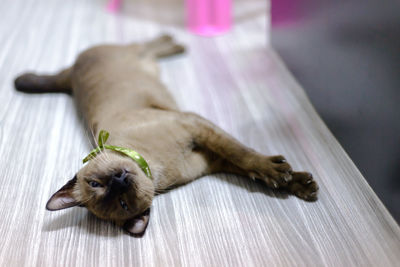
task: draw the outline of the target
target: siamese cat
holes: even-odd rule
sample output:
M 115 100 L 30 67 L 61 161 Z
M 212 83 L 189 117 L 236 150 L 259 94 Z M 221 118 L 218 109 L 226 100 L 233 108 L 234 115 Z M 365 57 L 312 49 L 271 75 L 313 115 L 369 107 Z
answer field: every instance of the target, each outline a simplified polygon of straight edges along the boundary
M 138 237 L 143 235 L 149 222 L 150 208 L 155 195 L 169 189 L 189 182 L 204 175 L 221 172 L 231 173 L 263 181 L 269 188 L 285 190 L 307 201 L 317 200 L 318 187 L 311 174 L 304 172 L 294 172 L 283 156 L 265 156 L 243 145 L 211 122 L 193 113 L 180 111 L 174 100 L 160 80 L 157 59 L 185 52 L 184 47 L 175 43 L 170 36 L 165 35 L 148 42 L 128 45 L 104 45 L 91 48 L 81 53 L 72 66 L 54 75 L 38 75 L 30 73 L 22 75 L 15 80 L 15 86 L 18 91 L 30 93 L 60 92 L 72 94 L 83 117 L 89 128 L 96 137 L 102 129 L 109 132 L 108 144 L 136 151 L 138 156 L 151 171 L 151 175 L 145 172 L 143 165 L 125 153 L 100 147 L 78 173 L 49 199 L 46 208 L 53 211 L 82 205 L 99 218 L 109 220 L 122 227 L 130 234 Z

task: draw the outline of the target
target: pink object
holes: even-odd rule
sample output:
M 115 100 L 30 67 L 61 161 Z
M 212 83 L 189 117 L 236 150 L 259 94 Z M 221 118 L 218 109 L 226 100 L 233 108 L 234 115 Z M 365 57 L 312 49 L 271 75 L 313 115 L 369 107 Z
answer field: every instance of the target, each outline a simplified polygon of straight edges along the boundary
M 186 24 L 188 29 L 192 32 L 201 35 L 208 36 L 212 36 L 216 35 L 221 34 L 227 31 L 231 28 L 231 0 L 185 0 L 186 18 Z
M 115 13 L 119 11 L 121 4 L 121 0 L 109 0 L 108 4 L 107 5 L 107 11 L 112 12 L 110 13 Z

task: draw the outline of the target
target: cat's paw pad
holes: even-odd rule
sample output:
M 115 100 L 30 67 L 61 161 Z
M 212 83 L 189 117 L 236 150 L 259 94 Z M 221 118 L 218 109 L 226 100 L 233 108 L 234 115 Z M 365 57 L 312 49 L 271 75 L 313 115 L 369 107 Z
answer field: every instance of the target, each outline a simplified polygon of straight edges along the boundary
M 313 201 L 317 200 L 317 193 L 319 188 L 316 182 L 313 178 L 311 174 L 307 172 L 293 172 L 292 175 L 292 181 L 288 184 L 287 189 L 289 192 L 293 194 L 302 199 L 309 201 Z
M 292 180 L 292 169 L 284 157 L 279 155 L 279 156 L 266 157 L 263 162 L 260 162 L 257 167 L 253 168 L 254 169 L 249 172 L 249 176 L 254 179 L 259 179 L 263 181 L 271 188 L 277 189 L 282 187 L 286 187 Z

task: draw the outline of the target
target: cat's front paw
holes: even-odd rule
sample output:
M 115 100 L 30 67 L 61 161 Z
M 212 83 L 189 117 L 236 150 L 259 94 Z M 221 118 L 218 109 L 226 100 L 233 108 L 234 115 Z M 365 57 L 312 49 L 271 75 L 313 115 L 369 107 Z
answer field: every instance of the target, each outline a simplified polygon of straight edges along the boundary
M 317 193 L 319 188 L 316 182 L 313 178 L 311 174 L 307 172 L 293 172 L 292 175 L 292 180 L 288 185 L 286 189 L 291 193 L 302 199 L 306 200 L 307 201 L 313 201 L 317 200 Z
M 264 157 L 263 160 L 257 162 L 257 165 L 252 167 L 249 172 L 249 176 L 253 179 L 259 179 L 263 181 L 271 188 L 278 189 L 278 188 L 287 187 L 292 180 L 292 169 L 290 165 L 283 156 L 279 155 L 279 156 Z

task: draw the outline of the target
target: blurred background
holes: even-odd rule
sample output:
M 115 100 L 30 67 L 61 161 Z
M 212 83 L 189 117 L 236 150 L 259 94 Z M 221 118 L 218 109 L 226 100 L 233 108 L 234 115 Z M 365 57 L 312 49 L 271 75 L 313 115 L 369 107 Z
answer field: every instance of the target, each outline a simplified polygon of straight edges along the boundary
M 271 42 L 290 70 L 305 90 L 314 106 L 322 118 L 357 166 L 377 194 L 398 222 L 400 217 L 400 123 L 400 1 L 396 0 L 272 0 L 272 25 Z

